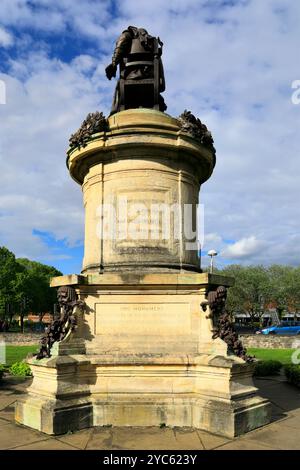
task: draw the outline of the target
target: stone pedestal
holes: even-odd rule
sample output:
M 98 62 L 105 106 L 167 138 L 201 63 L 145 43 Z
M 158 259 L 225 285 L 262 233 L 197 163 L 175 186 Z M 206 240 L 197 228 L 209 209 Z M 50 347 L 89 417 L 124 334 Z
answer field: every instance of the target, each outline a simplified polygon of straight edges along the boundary
M 227 344 L 219 338 L 212 339 L 213 325 L 209 309 L 204 311 L 201 306 L 210 291 L 221 285 L 229 288 L 233 279 L 200 272 L 195 241 L 186 231 L 184 225 L 184 208 L 186 204 L 192 204 L 191 219 L 195 222 L 200 185 L 210 176 L 215 162 L 213 153 L 181 130 L 177 120 L 157 111 L 139 109 L 124 111 L 109 118 L 109 131 L 96 134 L 85 147 L 68 152 L 68 166 L 72 177 L 82 185 L 85 205 L 85 251 L 82 274 L 53 278 L 52 287 L 73 286 L 86 307 L 83 316 L 77 311 L 79 328 L 64 341 L 56 344 L 49 359 L 30 360 L 34 378 L 26 398 L 17 404 L 16 421 L 49 434 L 58 434 L 91 426 L 115 425 L 120 426 L 190 426 L 231 437 L 251 430 L 270 422 L 270 404 L 258 396 L 252 382 L 253 365 L 229 353 Z M 106 203 L 118 215 L 119 198 L 126 196 L 128 203 L 141 204 L 142 217 L 137 220 L 127 207 L 129 219 L 118 218 L 120 231 L 132 224 L 139 236 L 134 240 L 126 229 L 123 237 L 103 238 L 107 222 L 99 210 Z M 160 236 L 157 240 L 149 237 L 149 231 L 156 230 L 161 235 L 164 229 L 163 219 L 149 220 L 151 204 L 179 205 L 179 217 L 171 219 L 171 229 L 176 223 L 180 237 L 172 230 L 167 238 Z
M 270 419 L 270 406 L 266 400 L 257 396 L 252 381 L 253 365 L 227 353 L 227 346 L 220 338 L 212 340 L 212 322 L 199 306 L 205 298 L 208 290 L 219 285 L 230 285 L 232 280 L 221 276 L 205 274 L 161 274 L 135 275 L 128 273 L 124 275 L 111 274 L 80 276 L 66 276 L 54 279 L 52 286 L 73 283 L 81 297 L 87 304 L 87 310 L 76 333 L 66 343 L 62 342 L 50 359 L 30 360 L 34 378 L 26 399 L 17 405 L 16 418 L 19 422 L 49 434 L 58 434 L 91 426 L 113 425 L 118 426 L 158 426 L 164 423 L 169 426 L 190 426 L 226 436 L 233 437 L 268 423 Z M 85 339 L 86 351 L 82 351 L 82 334 Z
M 71 176 L 82 186 L 85 211 L 85 247 L 82 273 L 118 271 L 169 272 L 181 270 L 199 271 L 199 261 L 196 246 L 192 247 L 196 237 L 189 233 L 189 227 L 184 228 L 184 220 L 191 220 L 191 227 L 196 230 L 196 208 L 201 184 L 208 179 L 213 170 L 215 162 L 214 153 L 201 145 L 197 140 L 181 130 L 177 120 L 161 112 L 148 109 L 131 109 L 116 114 L 109 118 L 109 131 L 96 134 L 86 147 L 69 151 L 67 162 Z M 113 214 L 117 220 L 115 228 L 116 236 L 111 236 L 114 222 Z M 161 209 L 158 219 L 155 209 Z M 104 206 L 104 214 L 100 213 Z

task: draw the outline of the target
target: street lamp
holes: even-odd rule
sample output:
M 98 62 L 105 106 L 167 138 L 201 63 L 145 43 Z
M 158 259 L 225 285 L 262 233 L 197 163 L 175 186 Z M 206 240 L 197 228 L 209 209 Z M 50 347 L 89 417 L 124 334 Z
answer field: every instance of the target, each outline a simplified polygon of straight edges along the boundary
M 210 250 L 209 252 L 208 250 L 208 256 L 212 257 L 211 258 L 210 265 L 210 273 L 213 273 L 213 257 L 217 256 L 218 253 L 214 250 Z

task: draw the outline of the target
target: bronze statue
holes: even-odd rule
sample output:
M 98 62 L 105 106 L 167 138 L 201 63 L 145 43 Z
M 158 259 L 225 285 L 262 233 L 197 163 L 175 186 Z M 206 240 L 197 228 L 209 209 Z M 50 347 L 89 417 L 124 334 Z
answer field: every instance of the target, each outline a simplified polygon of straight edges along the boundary
M 201 303 L 202 310 L 205 311 L 209 305 L 211 313 L 206 317 L 212 319 L 213 329 L 212 339 L 220 338 L 227 344 L 229 353 L 233 354 L 241 358 L 247 362 L 253 362 L 252 356 L 247 355 L 247 352 L 239 338 L 229 314 L 226 310 L 227 289 L 223 286 L 218 286 L 217 289 L 210 291 L 207 296 L 207 300 Z
M 145 29 L 129 26 L 120 36 L 117 40 L 111 63 L 106 68 L 106 75 L 109 80 L 116 76 L 118 64 L 120 69 L 120 76 L 116 88 L 112 107 L 111 114 L 126 109 L 143 107 L 157 109 L 161 111 L 165 111 L 167 107 L 161 94 L 165 89 L 165 84 L 163 67 L 161 59 L 163 44 L 160 39 L 149 35 Z
M 75 289 L 70 286 L 61 286 L 57 292 L 57 298 L 61 313 L 59 319 L 54 319 L 52 323 L 46 328 L 45 333 L 40 342 L 41 346 L 39 351 L 36 356 L 37 359 L 42 359 L 47 357 L 51 357 L 51 349 L 54 343 L 61 341 L 66 338 L 67 334 L 75 330 L 77 326 L 77 320 L 73 312 L 75 306 L 83 307 L 83 302 L 77 299 L 77 295 Z

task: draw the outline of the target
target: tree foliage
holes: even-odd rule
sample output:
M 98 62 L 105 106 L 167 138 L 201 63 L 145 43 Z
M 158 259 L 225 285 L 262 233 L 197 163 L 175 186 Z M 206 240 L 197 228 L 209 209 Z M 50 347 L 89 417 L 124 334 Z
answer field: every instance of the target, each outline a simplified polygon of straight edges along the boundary
M 4 247 L 0 247 L 0 314 L 5 315 L 5 308 L 6 304 L 15 300 L 15 281 L 18 273 L 22 272 L 22 268 L 17 261 L 14 254 Z
M 51 277 L 62 275 L 56 268 L 23 258 L 16 259 L 14 254 L 4 247 L 0 247 L 0 315 L 4 316 L 7 315 L 7 305 L 11 305 L 11 312 L 19 314 L 23 317 L 28 311 L 42 315 L 47 312 L 52 311 L 56 298 L 56 293 L 55 289 L 50 288 L 49 284 Z
M 231 276 L 235 278 L 235 285 L 229 289 L 227 307 L 229 311 L 234 312 L 247 313 L 253 321 L 261 318 L 267 308 L 272 307 L 276 309 L 280 317 L 284 311 L 295 312 L 300 309 L 300 267 L 296 267 L 277 265 L 271 265 L 270 267 L 256 266 L 229 265 L 220 271 L 221 274 Z

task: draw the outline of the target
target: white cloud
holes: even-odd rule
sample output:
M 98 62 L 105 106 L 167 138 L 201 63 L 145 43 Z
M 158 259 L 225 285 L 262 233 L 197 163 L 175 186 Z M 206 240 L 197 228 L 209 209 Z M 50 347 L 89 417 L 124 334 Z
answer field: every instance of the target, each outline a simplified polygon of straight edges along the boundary
M 224 243 L 221 236 L 219 234 L 215 233 L 207 233 L 209 234 L 205 234 L 203 248 L 206 250 L 214 249 L 218 251 L 220 247 L 221 245 L 222 247 Z
M 0 136 L 1 189 L 0 196 L 0 245 L 6 245 L 19 256 L 25 256 L 37 259 L 54 257 L 49 248 L 33 233 L 33 229 L 45 232 L 51 232 L 57 240 L 65 239 L 71 247 L 83 239 L 83 221 L 82 198 L 80 188 L 70 179 L 65 165 L 66 151 L 70 134 L 78 127 L 88 112 L 108 107 L 108 103 L 104 103 L 99 95 L 99 87 L 105 89 L 108 83 L 94 71 L 94 77 L 87 76 L 81 68 L 82 58 L 67 64 L 43 55 L 33 54 L 17 62 L 18 68 L 12 63 L 14 78 L 10 75 L 0 74 L 0 78 L 7 84 L 7 105 L 0 107 L 0 117 L 1 121 Z M 93 64 L 94 58 L 84 57 L 85 63 Z
M 68 176 L 64 163 L 68 136 L 77 128 L 88 112 L 98 109 L 108 112 L 115 84 L 105 80 L 104 69 L 118 34 L 129 24 L 144 26 L 153 34 L 159 34 L 164 43 L 163 59 L 167 84 L 165 98 L 169 113 L 176 116 L 188 107 L 204 121 L 212 131 L 217 151 L 217 165 L 211 178 L 201 189 L 201 202 L 205 204 L 205 249 L 214 248 L 221 252 L 218 261 L 239 257 L 241 262 L 277 262 L 300 263 L 299 232 L 300 209 L 298 176 L 300 172 L 299 143 L 300 106 L 291 104 L 292 82 L 300 77 L 298 58 L 300 3 L 283 0 L 260 0 L 228 2 L 199 0 L 145 1 L 123 0 L 116 2 L 117 17 L 113 15 L 112 1 L 39 0 L 34 11 L 27 0 L 1 0 L 0 23 L 8 34 L 11 27 L 24 32 L 17 40 L 22 43 L 22 53 L 11 61 L 9 73 L 0 75 L 7 85 L 7 105 L 1 107 L 0 149 L 1 175 L 0 214 L 7 209 L 8 213 L 1 218 L 0 244 L 6 244 L 19 255 L 25 251 L 35 257 L 45 249 L 31 233 L 32 228 L 51 232 L 58 238 L 65 238 L 72 244 L 83 237 L 83 216 L 80 190 Z M 43 37 L 38 42 L 28 34 L 31 29 L 37 34 L 44 32 L 50 35 L 59 33 L 61 37 L 90 38 L 94 50 L 80 50 L 70 64 L 57 59 Z M 225 240 L 236 241 L 229 246 Z
M 0 25 L 0 47 L 6 48 L 12 45 L 13 43 L 13 39 L 12 35 L 3 28 Z
M 232 244 L 228 246 L 223 250 L 222 255 L 226 258 L 239 260 L 244 258 L 248 258 L 259 253 L 265 247 L 265 243 L 263 241 L 259 240 L 254 236 L 251 236 L 247 238 L 243 238 Z

